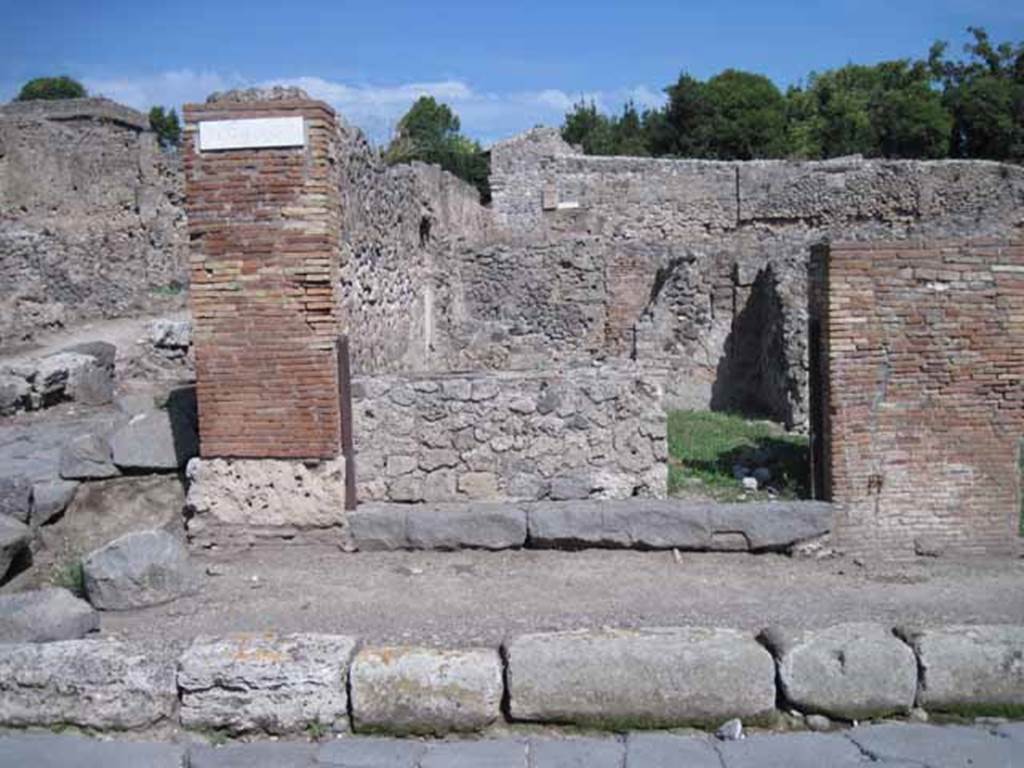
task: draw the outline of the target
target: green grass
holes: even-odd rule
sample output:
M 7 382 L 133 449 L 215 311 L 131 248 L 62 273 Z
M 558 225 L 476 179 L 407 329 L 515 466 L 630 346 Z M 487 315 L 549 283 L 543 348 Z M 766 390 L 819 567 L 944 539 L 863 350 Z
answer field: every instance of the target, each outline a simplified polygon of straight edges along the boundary
M 722 413 L 691 411 L 672 411 L 668 416 L 669 472 L 669 494 L 699 493 L 721 501 L 756 500 L 770 498 L 805 498 L 809 496 L 809 450 L 807 437 L 786 433 L 780 426 L 764 421 L 749 421 L 741 417 Z M 733 466 L 738 463 L 752 467 L 765 466 L 772 472 L 772 479 L 768 486 L 770 490 L 746 491 L 733 475 Z

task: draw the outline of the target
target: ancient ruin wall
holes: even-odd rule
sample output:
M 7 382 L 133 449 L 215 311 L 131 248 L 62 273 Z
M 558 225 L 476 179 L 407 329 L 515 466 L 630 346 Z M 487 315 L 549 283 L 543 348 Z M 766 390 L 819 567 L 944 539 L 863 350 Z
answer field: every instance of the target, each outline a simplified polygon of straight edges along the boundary
M 814 437 L 821 492 L 840 504 L 835 534 L 839 547 L 849 552 L 867 551 L 895 556 L 947 553 L 1012 553 L 1020 549 L 1021 479 L 1017 461 L 1024 427 L 1024 245 L 993 242 L 960 243 L 912 242 L 835 245 L 817 250 L 812 296 L 821 340 L 821 404 Z
M 547 370 L 529 373 L 497 373 L 365 377 L 354 380 L 354 430 L 357 451 L 356 468 L 360 500 L 418 501 L 515 500 L 665 496 L 667 489 L 666 416 L 661 406 L 660 384 L 631 368 L 591 367 L 580 369 Z
M 184 151 L 191 258 L 191 303 L 196 364 L 201 456 L 222 457 L 311 459 L 336 457 L 340 451 L 340 407 L 336 342 L 341 329 L 337 311 L 340 212 L 338 195 L 336 125 L 331 107 L 289 92 L 274 100 L 250 100 L 246 92 L 233 92 L 204 104 L 186 105 Z M 247 144 L 225 150 L 201 150 L 198 134 L 199 125 L 205 121 L 302 117 L 304 145 L 256 149 Z
M 144 115 L 104 99 L 86 99 L 16 103 L 0 106 L 0 350 L 29 341 L 40 331 L 68 326 L 78 319 L 119 316 L 182 307 L 185 301 L 187 253 L 179 162 L 177 156 L 161 151 Z
M 798 426 L 806 421 L 806 268 L 811 246 L 828 239 L 883 240 L 923 237 L 1013 236 L 1024 228 L 1024 169 L 983 161 L 886 161 L 851 158 L 820 162 L 722 162 L 583 156 L 564 143 L 552 129 L 540 129 L 492 148 L 492 180 L 497 241 L 485 251 L 453 254 L 451 273 L 462 277 L 464 301 L 453 302 L 452 327 L 457 330 L 487 327 L 498 348 L 483 343 L 474 360 L 526 361 L 547 355 L 557 359 L 586 359 L 597 355 L 624 356 L 677 373 L 666 381 L 667 404 L 753 412 Z M 513 277 L 510 299 L 526 292 L 535 298 L 494 309 L 488 285 L 493 274 Z M 557 286 L 577 286 L 568 295 Z

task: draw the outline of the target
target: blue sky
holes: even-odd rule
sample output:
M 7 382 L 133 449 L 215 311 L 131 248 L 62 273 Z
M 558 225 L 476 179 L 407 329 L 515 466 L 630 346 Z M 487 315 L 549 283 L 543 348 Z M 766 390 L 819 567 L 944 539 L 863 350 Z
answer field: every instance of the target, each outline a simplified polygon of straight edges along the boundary
M 934 39 L 947 39 L 958 52 L 971 24 L 986 27 L 995 40 L 1024 40 L 1024 0 L 703 0 L 699 2 L 568 2 L 525 0 L 510 2 L 420 2 L 297 0 L 264 1 L 169 0 L 165 2 L 86 0 L 75 2 L 0 0 L 0 101 L 13 97 L 25 79 L 62 72 L 80 79 L 93 91 L 143 109 L 153 104 L 179 105 L 223 88 L 277 82 L 296 83 L 329 102 L 378 141 L 385 140 L 396 121 L 418 95 L 428 92 L 450 103 L 462 117 L 464 131 L 488 143 L 539 123 L 558 124 L 567 108 L 583 94 L 607 109 L 618 109 L 627 97 L 645 106 L 660 103 L 663 89 L 684 69 L 703 79 L 729 66 L 763 72 L 784 88 L 812 71 L 848 63 L 923 56 Z

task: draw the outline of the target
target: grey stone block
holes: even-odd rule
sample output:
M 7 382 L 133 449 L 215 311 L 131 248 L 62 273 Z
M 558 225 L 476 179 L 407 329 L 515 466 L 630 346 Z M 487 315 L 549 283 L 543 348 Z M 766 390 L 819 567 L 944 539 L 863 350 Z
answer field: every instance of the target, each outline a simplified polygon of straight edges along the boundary
M 356 731 L 374 731 L 401 734 L 436 734 L 483 729 L 498 719 L 504 690 L 501 661 L 495 649 L 442 650 L 429 648 L 393 647 L 364 649 L 357 654 L 350 668 L 350 689 L 353 724 Z
M 625 768 L 722 768 L 722 763 L 714 746 L 708 739 L 664 733 L 648 733 L 634 732 L 627 735 Z
M 772 502 L 755 504 L 741 503 L 708 505 L 709 523 L 713 536 L 734 533 L 742 534 L 750 551 L 784 550 L 799 542 L 811 539 L 829 532 L 832 524 L 833 508 L 831 504 L 820 502 Z
M 752 736 L 743 740 L 720 743 L 717 747 L 726 768 L 834 768 L 861 768 L 870 763 L 855 745 L 841 735 L 810 733 L 790 733 Z
M 0 644 L 0 725 L 15 727 L 70 725 L 101 730 L 125 730 L 151 726 L 171 718 L 177 705 L 173 663 L 155 657 L 145 649 L 110 640 L 70 640 L 50 643 Z
M 404 505 L 382 504 L 361 504 L 356 510 L 347 513 L 348 533 L 354 546 L 361 551 L 386 551 L 409 548 L 409 543 L 406 531 L 406 520 L 407 510 Z
M 180 658 L 177 678 L 181 696 L 181 721 L 186 727 L 224 729 L 236 733 L 263 731 L 276 734 L 299 732 L 316 723 L 332 732 L 345 732 L 348 727 L 348 699 L 346 688 L 349 663 L 357 641 L 349 637 L 312 634 L 275 635 L 265 634 L 248 634 L 219 638 L 198 638 Z
M 467 547 L 496 550 L 524 546 L 527 536 L 526 513 L 519 507 L 506 504 L 473 504 L 468 506 L 456 505 L 440 505 L 409 510 L 406 525 L 410 547 L 417 549 L 455 549 Z
M 100 435 L 86 434 L 72 439 L 62 450 L 60 458 L 60 476 L 67 480 L 81 480 L 110 478 L 120 474 L 120 470 L 113 464 L 110 443 Z
M 32 482 L 27 476 L 20 474 L 0 476 L 0 516 L 7 516 L 25 523 L 29 522 L 31 508 Z
M 667 629 L 582 631 L 520 636 L 507 645 L 509 695 L 513 720 L 605 726 L 671 727 L 681 725 L 716 725 L 734 716 L 749 720 L 767 719 L 775 710 L 775 665 L 770 654 L 748 634 L 728 629 L 675 628 Z
M 672 501 L 647 499 L 632 499 L 618 501 L 592 500 L 557 502 L 541 502 L 528 506 L 530 543 L 539 547 L 615 547 L 705 549 L 711 543 L 707 509 L 701 505 L 687 505 Z
M 80 367 L 71 374 L 67 386 L 67 394 L 70 399 L 88 405 L 103 405 L 112 402 L 114 389 L 114 378 L 116 351 L 116 346 L 107 342 L 95 341 L 80 344 L 67 348 L 63 352 L 87 356 L 93 359 L 93 365 Z
M 317 754 L 318 765 L 334 768 L 418 768 L 420 759 L 427 749 L 427 745 L 423 742 L 390 738 L 375 738 L 360 737 L 334 740 L 321 745 Z
M 192 746 L 189 751 L 189 768 L 312 768 L 317 765 L 316 760 L 317 748 L 315 744 L 291 742 L 258 742 L 260 743 L 234 744 L 218 747 L 200 745 Z
M 1024 711 L 1024 625 L 983 625 L 979 626 L 953 626 L 917 631 L 901 629 L 901 633 L 912 644 L 919 660 L 922 676 L 918 704 L 927 710 L 980 713 L 990 709 L 997 715 L 1008 707 Z
M 27 407 L 29 403 L 29 398 L 31 391 L 31 385 L 22 377 L 0 373 L 0 416 L 11 415 L 17 411 Z
M 114 432 L 110 440 L 114 465 L 123 469 L 146 470 L 174 470 L 185 466 L 198 452 L 198 439 L 194 415 L 187 408 L 175 409 L 169 403 L 166 409 L 134 415 L 130 421 Z
M 910 765 L 925 765 L 929 768 L 964 768 L 968 766 L 999 768 L 1024 765 L 1024 745 L 977 728 L 952 726 L 941 727 L 915 724 L 887 724 L 852 729 L 845 735 L 872 758 L 885 764 L 903 761 Z
M 525 742 L 511 739 L 500 739 L 471 742 L 452 742 L 431 744 L 420 762 L 420 768 L 527 768 L 527 747 Z
M 32 500 L 30 520 L 33 527 L 44 525 L 63 513 L 72 500 L 78 487 L 78 482 L 57 478 L 35 482 L 32 487 Z
M 31 529 L 26 525 L 13 518 L 5 516 L 0 516 L 0 581 L 4 578 L 15 562 L 28 548 L 31 537 Z
M 99 615 L 89 604 L 62 588 L 48 588 L 4 595 L 0 595 L 0 642 L 12 643 L 31 642 L 45 642 L 78 639 L 90 632 L 99 630 Z
M 534 739 L 530 741 L 530 768 L 622 768 L 626 748 L 621 740 L 610 737 L 600 738 Z
M 0 737 L 0 765 L 4 768 L 184 768 L 188 765 L 186 747 L 178 744 L 135 741 L 102 741 L 77 735 L 25 733 Z
M 168 602 L 198 589 L 198 577 L 190 562 L 187 549 L 180 539 L 165 531 L 153 530 L 128 533 L 86 556 L 82 562 L 85 591 L 90 603 L 102 610 L 125 610 Z
M 908 713 L 913 706 L 917 689 L 917 661 L 911 649 L 884 626 L 870 623 L 848 623 L 817 630 L 789 631 L 773 627 L 764 634 L 778 661 L 779 679 L 783 695 L 789 704 L 802 712 L 819 713 L 829 717 L 852 720 L 879 717 L 895 713 Z

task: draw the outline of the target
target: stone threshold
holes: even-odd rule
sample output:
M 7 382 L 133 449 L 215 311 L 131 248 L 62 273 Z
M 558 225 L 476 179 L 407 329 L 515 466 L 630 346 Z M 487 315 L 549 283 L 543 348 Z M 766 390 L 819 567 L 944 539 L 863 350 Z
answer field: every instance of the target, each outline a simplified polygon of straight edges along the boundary
M 513 503 L 433 503 L 419 504 L 365 503 L 346 515 L 351 546 L 360 551 L 489 549 L 534 548 L 580 549 L 585 548 L 617 548 L 649 550 L 768 552 L 787 552 L 798 544 L 823 536 L 831 530 L 834 510 L 830 503 L 811 501 L 789 501 L 737 503 L 696 503 L 673 499 L 636 498 L 621 500 L 599 500 L 593 499 Z
M 181 729 L 218 738 L 304 736 L 322 738 L 342 734 L 445 737 L 451 734 L 478 734 L 523 724 L 619 732 L 687 727 L 713 729 L 733 719 L 766 727 L 792 727 L 794 718 L 812 729 L 927 713 L 970 718 L 981 715 L 1024 718 L 1024 626 L 988 625 L 895 630 L 879 624 L 850 623 L 810 631 L 774 627 L 759 633 L 708 627 L 585 630 L 521 635 L 494 647 L 440 649 L 420 646 L 362 647 L 357 638 L 337 635 L 267 633 L 198 638 L 176 659 L 160 658 L 138 645 L 105 639 L 0 645 L 0 728 L 79 728 L 97 732 L 158 733 Z

